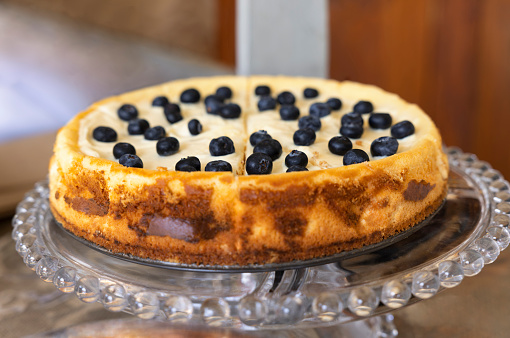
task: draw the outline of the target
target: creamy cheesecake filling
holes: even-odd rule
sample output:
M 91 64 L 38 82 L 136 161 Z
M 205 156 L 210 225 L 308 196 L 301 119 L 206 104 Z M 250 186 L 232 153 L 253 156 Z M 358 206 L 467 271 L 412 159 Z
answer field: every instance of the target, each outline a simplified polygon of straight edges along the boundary
M 202 172 L 209 161 L 224 160 L 232 165 L 234 174 L 246 174 L 243 161 L 254 152 L 248 138 L 252 133 L 261 130 L 265 130 L 282 145 L 283 152 L 280 158 L 274 161 L 272 173 L 282 173 L 286 171 L 285 158 L 292 150 L 300 150 L 309 157 L 308 170 L 325 169 L 342 166 L 343 157 L 329 152 L 328 143 L 331 138 L 339 135 L 341 117 L 353 110 L 353 106 L 360 100 L 366 100 L 373 103 L 375 112 L 389 113 L 393 121 L 392 125 L 405 120 L 412 122 L 415 127 L 415 134 L 399 140 L 398 154 L 412 149 L 418 141 L 426 136 L 432 126 L 432 122 L 416 105 L 408 104 L 397 96 L 383 91 L 375 87 L 348 82 L 320 81 L 303 78 L 298 78 L 293 81 L 284 81 L 277 77 L 239 78 L 232 82 L 226 81 L 210 82 L 212 81 L 179 82 L 172 86 L 163 87 L 159 95 L 166 95 L 172 103 L 179 104 L 183 120 L 171 125 L 165 118 L 162 107 L 152 107 L 151 103 L 156 94 L 139 95 L 131 100 L 125 95 L 100 105 L 81 120 L 78 146 L 84 154 L 117 162 L 113 155 L 113 146 L 119 142 L 127 142 L 134 146 L 146 169 L 166 168 L 173 171 L 176 163 L 182 158 L 194 155 L 200 159 Z M 298 121 L 285 121 L 280 118 L 279 105 L 273 110 L 259 112 L 257 108 L 258 97 L 253 94 L 257 85 L 267 85 L 271 88 L 273 97 L 284 90 L 292 92 L 296 98 L 296 105 L 300 110 L 300 117 L 308 115 L 310 105 L 316 102 L 325 102 L 331 97 L 339 98 L 343 104 L 341 109 L 321 118 L 322 127 L 316 134 L 316 141 L 311 146 L 296 146 L 293 141 L 293 134 L 298 128 Z M 165 128 L 167 136 L 177 137 L 180 144 L 179 152 L 170 156 L 159 156 L 156 151 L 156 141 L 145 140 L 143 135 L 129 135 L 127 131 L 128 122 L 121 120 L 117 114 L 117 109 L 124 103 L 134 104 L 137 108 L 141 119 L 146 119 L 152 127 L 160 125 Z M 228 85 L 233 91 L 234 95 L 230 101 L 239 104 L 243 110 L 239 119 L 225 119 L 217 115 L 207 114 L 203 100 L 207 95 L 212 94 L 222 85 Z M 361 139 L 351 139 L 354 149 L 363 149 L 369 156 L 371 161 L 379 159 L 370 154 L 371 143 L 376 139 L 383 136 L 391 136 L 390 128 L 383 130 L 372 129 L 368 123 L 369 114 L 364 114 L 364 131 Z M 209 145 L 211 139 L 227 135 L 234 143 L 236 152 L 225 156 L 210 156 Z M 117 132 L 118 140 L 110 143 L 96 141 L 92 136 L 93 130 L 99 126 L 109 126 Z M 184 89 L 191 87 L 198 89 L 202 96 L 200 102 L 192 104 L 179 103 L 179 95 Z M 204 128 L 199 135 L 191 135 L 188 128 L 188 122 L 194 118 L 198 119 Z M 303 90 L 307 87 L 317 88 L 319 96 L 312 99 L 303 98 Z

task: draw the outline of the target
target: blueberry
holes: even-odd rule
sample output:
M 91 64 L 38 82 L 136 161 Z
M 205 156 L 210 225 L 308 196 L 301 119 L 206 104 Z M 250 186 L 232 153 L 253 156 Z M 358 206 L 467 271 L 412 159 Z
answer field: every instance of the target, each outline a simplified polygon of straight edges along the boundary
M 218 172 L 232 172 L 233 170 L 231 165 L 229 162 L 221 160 L 216 160 L 208 163 L 205 167 L 205 171 Z
M 299 117 L 300 113 L 299 108 L 293 105 L 282 105 L 279 112 L 282 120 L 287 120 L 285 121 L 292 120 L 297 120 Z
M 386 113 L 372 113 L 370 116 L 368 121 L 371 128 L 376 129 L 386 129 L 390 127 L 392 123 L 392 118 L 390 114 Z
M 415 128 L 413 124 L 409 121 L 405 120 L 398 123 L 391 127 L 391 135 L 397 139 L 401 139 L 411 135 L 415 133 Z
M 128 133 L 131 135 L 140 135 L 144 134 L 146 130 L 150 128 L 149 122 L 147 120 L 143 119 L 134 119 L 129 121 L 128 128 Z
M 93 138 L 98 141 L 103 142 L 116 142 L 117 140 L 117 134 L 115 130 L 109 127 L 101 126 L 97 127 L 93 130 Z
M 299 120 L 298 125 L 299 129 L 303 129 L 310 128 L 317 132 L 321 129 L 321 123 L 320 118 L 317 117 L 312 115 L 306 115 L 308 116 L 301 117 Z
M 186 172 L 196 172 L 197 170 L 193 166 L 189 165 L 183 165 L 179 167 L 179 169 L 176 168 L 175 170 L 177 171 Z
M 147 140 L 158 140 L 163 138 L 164 136 L 165 138 L 166 133 L 165 129 L 161 126 L 156 126 L 146 130 L 144 133 L 144 138 Z
M 169 101 L 167 97 L 165 96 L 158 96 L 154 98 L 152 102 L 152 106 L 158 106 L 163 107 L 168 104 L 169 104 Z
M 220 116 L 227 119 L 235 119 L 240 117 L 241 113 L 241 107 L 238 105 L 234 103 L 230 103 L 225 105 L 220 109 Z
M 359 101 L 359 102 L 355 104 L 353 108 L 354 112 L 360 113 L 361 114 L 365 114 L 373 112 L 374 109 L 372 103 L 368 101 Z
M 257 145 L 257 144 L 263 140 L 268 139 L 272 139 L 272 137 L 264 130 L 260 130 L 255 132 L 250 135 L 250 144 L 253 146 Z
M 188 128 L 190 132 L 191 135 L 197 135 L 201 133 L 202 131 L 202 126 L 199 120 L 195 119 L 191 119 L 188 124 Z
M 199 101 L 200 99 L 200 95 L 199 91 L 193 88 L 189 88 L 191 89 L 187 89 L 182 92 L 180 97 L 180 101 L 184 103 L 195 103 Z
M 342 125 L 339 131 L 341 135 L 354 139 L 359 139 L 362 135 L 364 131 L 364 127 L 355 125 L 349 126 Z
M 130 154 L 123 154 L 119 159 L 119 163 L 127 167 L 143 168 L 143 163 L 141 159 L 136 155 Z
M 286 172 L 288 173 L 289 172 L 307 171 L 310 171 L 305 167 L 297 165 L 294 166 L 292 166 L 288 168 Z
M 318 96 L 319 94 L 319 93 L 316 89 L 312 88 L 306 88 L 303 93 L 305 98 L 314 98 Z
M 230 154 L 235 152 L 235 149 L 233 141 L 228 137 L 226 136 L 221 136 L 210 141 L 209 148 L 210 154 L 213 156 L 222 156 Z
M 324 103 L 316 102 L 311 105 L 309 109 L 309 114 L 320 118 L 330 115 L 331 111 L 331 109 L 328 104 Z
M 265 174 L 269 174 L 272 172 L 273 164 L 272 160 L 270 156 L 263 153 L 254 153 L 248 157 L 246 161 L 246 170 L 249 175 Z
M 310 128 L 306 128 L 304 129 L 300 129 L 295 132 L 293 136 L 293 140 L 296 145 L 301 146 L 309 146 L 314 143 L 316 139 L 316 135 L 314 130 Z
M 293 105 L 295 102 L 295 96 L 291 93 L 287 91 L 284 91 L 277 96 L 277 100 L 280 104 L 285 105 L 283 104 Z
M 369 161 L 369 157 L 367 153 L 360 149 L 353 149 L 351 150 L 350 150 L 344 155 L 343 160 L 343 165 L 348 165 L 360 163 Z
M 275 109 L 276 107 L 276 100 L 270 96 L 262 96 L 258 102 L 257 106 L 258 106 L 259 111 L 263 111 Z
M 164 114 L 168 122 L 172 123 L 172 124 L 180 121 L 183 119 L 179 105 L 170 103 L 164 106 Z
M 351 112 L 342 116 L 341 121 L 341 125 L 343 126 L 352 127 L 354 126 L 363 127 L 364 121 L 362 117 L 359 113 L 355 112 Z
M 344 136 L 334 136 L 336 137 L 332 137 L 328 143 L 328 147 L 331 153 L 343 156 L 348 151 L 352 149 L 353 145 L 349 138 L 348 138 Z
M 371 145 L 370 149 L 372 156 L 389 156 L 393 155 L 397 152 L 399 144 L 396 138 L 391 137 L 385 136 L 374 140 Z
M 138 112 L 137 108 L 133 105 L 129 104 L 123 104 L 117 111 L 118 116 L 121 120 L 128 121 L 134 119 L 138 117 Z
M 157 153 L 161 156 L 169 156 L 174 154 L 178 152 L 180 145 L 178 140 L 174 137 L 164 137 L 159 140 L 156 145 L 156 149 Z
M 340 99 L 336 98 L 329 98 L 326 103 L 331 109 L 332 110 L 340 110 L 342 106 L 342 102 Z
M 211 102 L 214 101 L 220 102 L 223 103 L 225 99 L 221 96 L 213 94 L 212 95 L 208 95 L 204 100 L 204 102 L 206 105 Z
M 220 111 L 224 104 L 223 100 L 221 97 L 214 95 L 208 95 L 205 100 L 206 112 L 213 115 L 219 115 Z
M 223 98 L 224 99 L 230 99 L 232 96 L 232 92 L 231 88 L 230 88 L 226 86 L 221 86 L 223 87 L 219 87 L 216 92 L 216 95 Z
M 266 85 L 260 85 L 255 88 L 255 95 L 261 96 L 270 95 L 271 93 L 271 89 Z
M 298 150 L 293 150 L 286 156 L 285 160 L 285 164 L 287 167 L 298 166 L 306 167 L 308 163 L 308 159 L 307 155 L 303 152 Z
M 183 158 L 176 163 L 175 168 L 176 171 L 189 171 L 187 170 L 182 170 L 183 165 L 184 166 L 190 166 L 194 168 L 195 170 L 193 171 L 200 171 L 201 169 L 201 163 L 199 159 L 197 157 L 193 156 L 188 156 L 187 158 Z
M 282 152 L 282 147 L 279 141 L 278 141 L 274 139 L 265 139 L 267 140 L 263 140 L 257 144 L 254 148 L 253 152 L 256 153 L 262 153 L 267 155 L 270 156 L 273 161 L 277 159 L 281 156 Z
M 119 159 L 122 155 L 129 154 L 136 155 L 136 151 L 133 145 L 123 142 L 118 142 L 113 148 L 113 154 L 116 159 Z

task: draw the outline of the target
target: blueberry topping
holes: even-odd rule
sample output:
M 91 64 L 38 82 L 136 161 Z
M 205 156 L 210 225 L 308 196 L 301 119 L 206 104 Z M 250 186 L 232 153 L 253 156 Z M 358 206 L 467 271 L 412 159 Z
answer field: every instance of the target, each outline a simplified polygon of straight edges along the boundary
M 168 122 L 172 123 L 172 124 L 180 121 L 183 119 L 179 105 L 170 103 L 164 106 L 164 114 Z
M 341 121 L 341 125 L 344 126 L 351 127 L 356 126 L 363 127 L 364 121 L 362 117 L 359 113 L 353 112 L 352 112 L 342 116 Z
M 232 172 L 233 170 L 231 165 L 229 162 L 222 160 L 216 160 L 208 163 L 205 167 L 205 171 L 218 172 Z
M 298 124 L 299 129 L 303 129 L 310 128 L 317 132 L 321 129 L 321 123 L 320 118 L 312 115 L 308 115 L 300 118 Z
M 222 156 L 230 154 L 235 152 L 235 149 L 233 141 L 228 137 L 226 136 L 221 136 L 210 141 L 209 148 L 210 154 L 213 156 Z
M 363 125 L 364 121 L 362 117 L 359 113 L 355 112 L 351 112 L 342 116 L 341 121 L 340 134 L 345 136 L 351 138 L 357 139 L 361 137 L 364 131 Z
M 216 95 L 223 98 L 224 99 L 230 99 L 232 96 L 232 92 L 231 88 L 230 88 L 226 86 L 221 86 L 223 87 L 219 87 L 216 92 Z
M 213 101 L 215 101 L 219 102 L 224 103 L 225 99 L 221 96 L 214 94 L 212 94 L 205 97 L 204 102 L 207 106 L 207 104 Z
M 371 145 L 370 149 L 372 156 L 389 156 L 393 155 L 397 152 L 399 144 L 396 138 L 391 137 L 385 136 L 374 140 Z
M 255 132 L 250 135 L 250 144 L 253 146 L 257 145 L 260 142 L 267 139 L 272 139 L 272 137 L 264 130 L 260 130 Z
M 266 85 L 260 85 L 255 88 L 255 95 L 261 96 L 270 95 L 271 93 L 271 92 L 270 88 Z
M 132 154 L 123 154 L 119 159 L 119 163 L 127 167 L 143 168 L 143 163 L 141 159 L 136 155 Z
M 117 134 L 115 130 L 109 127 L 101 126 L 97 127 L 93 130 L 93 138 L 98 141 L 103 142 L 116 142 L 117 140 Z
M 161 126 L 156 126 L 146 130 L 144 134 L 144 138 L 147 140 L 159 140 L 165 137 L 166 133 L 165 129 Z
M 200 95 L 199 91 L 193 88 L 189 88 L 191 89 L 187 89 L 182 92 L 180 97 L 180 101 L 184 103 L 195 103 L 199 101 L 200 99 Z
M 262 153 L 267 155 L 270 156 L 273 161 L 277 159 L 281 156 L 282 152 L 282 147 L 279 141 L 278 141 L 274 139 L 265 139 L 267 140 L 263 140 L 257 144 L 254 148 L 253 152 L 256 153 Z
M 392 118 L 390 114 L 386 113 L 372 113 L 370 116 L 368 121 L 371 128 L 376 129 L 386 129 L 390 127 L 392 123 Z
M 118 142 L 113 148 L 113 154 L 116 159 L 118 159 L 122 156 L 126 154 L 129 154 L 136 155 L 136 151 L 133 145 L 123 142 Z
M 415 133 L 415 128 L 413 124 L 409 121 L 405 120 L 398 123 L 391 127 L 391 135 L 397 139 L 401 139 L 411 135 Z
M 355 125 L 349 126 L 342 125 L 339 131 L 341 135 L 354 139 L 359 139 L 362 135 L 364 131 L 364 127 Z
M 292 120 L 297 120 L 299 117 L 300 113 L 299 108 L 293 105 L 282 105 L 279 112 L 282 120 L 287 120 L 285 121 Z
M 193 171 L 200 171 L 201 169 L 201 163 L 199 159 L 194 156 L 190 156 L 186 158 L 183 158 L 176 163 L 175 168 L 176 171 L 190 171 L 188 170 L 182 170 L 183 165 L 184 166 L 190 166 L 194 168 L 195 170 Z
M 206 112 L 213 115 L 219 115 L 220 109 L 223 107 L 224 103 L 222 98 L 216 95 L 210 95 L 205 98 L 205 100 Z
M 152 102 L 152 106 L 158 106 L 162 107 L 170 103 L 167 97 L 165 96 L 158 96 L 154 98 Z
M 258 106 L 259 111 L 263 111 L 275 109 L 276 107 L 276 101 L 273 97 L 269 96 L 262 96 L 258 102 L 257 106 Z
M 348 151 L 352 149 L 353 145 L 349 138 L 348 138 L 344 136 L 334 136 L 336 137 L 332 137 L 328 143 L 328 147 L 331 153 L 343 156 Z
M 295 132 L 293 136 L 293 140 L 296 145 L 301 146 L 309 146 L 314 143 L 316 139 L 316 135 L 314 130 L 310 128 L 306 128 L 304 129 L 300 129 Z
M 188 172 L 196 172 L 197 170 L 196 168 L 190 165 L 188 165 L 184 164 L 186 165 L 182 165 L 178 168 L 176 167 L 175 171 Z
M 305 167 L 297 165 L 294 166 L 292 166 L 288 168 L 286 172 L 288 173 L 289 172 L 307 171 L 310 171 Z
M 220 116 L 227 119 L 234 119 L 238 118 L 241 114 L 241 107 L 238 105 L 234 103 L 230 103 L 225 105 L 220 109 Z
M 254 153 L 248 157 L 246 161 L 246 170 L 249 175 L 266 174 L 270 174 L 272 171 L 273 163 L 271 158 L 269 155 L 262 153 Z
M 159 140 L 156 145 L 156 149 L 157 153 L 161 156 L 169 156 L 174 154 L 178 152 L 180 145 L 178 140 L 174 137 L 164 137 Z
M 309 114 L 320 118 L 324 117 L 330 114 L 331 113 L 331 109 L 328 104 L 324 103 L 316 102 L 311 105 L 309 109 Z
M 140 135 L 144 134 L 146 130 L 150 128 L 149 122 L 147 120 L 143 119 L 134 119 L 130 121 L 129 120 L 128 129 L 128 133 L 131 135 Z
M 308 163 L 308 159 L 307 155 L 303 152 L 298 150 L 293 150 L 286 156 L 285 160 L 285 164 L 287 167 L 298 166 L 306 167 Z
M 129 104 L 123 104 L 118 110 L 117 112 L 118 116 L 121 120 L 128 121 L 134 119 L 138 117 L 138 112 L 137 108 L 133 105 Z
M 353 108 L 354 112 L 360 113 L 361 114 L 365 114 L 373 112 L 374 109 L 372 103 L 368 101 L 359 101 L 359 102 L 355 104 Z
M 197 135 L 201 133 L 202 131 L 202 126 L 199 120 L 195 119 L 191 119 L 188 124 L 188 128 L 190 132 L 191 135 Z
M 336 98 L 329 98 L 326 103 L 331 109 L 332 110 L 340 110 L 342 106 L 342 102 L 340 99 Z
M 291 93 L 287 91 L 284 91 L 277 96 L 277 100 L 280 104 L 285 105 L 283 104 L 293 105 L 295 102 L 295 96 Z
M 351 150 L 350 150 L 344 155 L 343 160 L 343 165 L 348 165 L 360 163 L 369 161 L 369 157 L 367 153 L 360 149 L 353 149 Z
M 319 94 L 319 93 L 316 89 L 312 88 L 306 88 L 303 93 L 305 98 L 314 98 L 318 96 Z

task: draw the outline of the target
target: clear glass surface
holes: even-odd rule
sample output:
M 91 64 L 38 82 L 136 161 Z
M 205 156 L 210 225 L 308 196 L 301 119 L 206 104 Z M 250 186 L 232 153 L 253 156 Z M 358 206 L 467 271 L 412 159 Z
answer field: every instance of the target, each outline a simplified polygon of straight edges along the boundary
M 449 190 L 445 203 L 428 223 L 410 236 L 385 247 L 353 257 L 344 257 L 337 262 L 311 267 L 254 272 L 225 272 L 183 271 L 116 258 L 93 249 L 75 239 L 57 225 L 48 207 L 48 190 L 46 182 L 39 182 L 19 205 L 14 219 L 12 236 L 16 243 L 16 249 L 28 267 L 35 271 L 41 278 L 63 292 L 73 293 L 84 302 L 101 302 L 107 310 L 128 312 L 140 318 L 182 322 L 223 327 L 233 327 L 248 330 L 268 328 L 313 327 L 357 320 L 384 313 L 433 296 L 437 293 L 460 284 L 463 279 L 480 273 L 484 265 L 492 263 L 508 245 L 509 239 L 507 227 L 510 223 L 508 203 L 510 196 L 509 184 L 501 174 L 471 154 L 466 154 L 455 148 L 447 148 L 450 162 Z

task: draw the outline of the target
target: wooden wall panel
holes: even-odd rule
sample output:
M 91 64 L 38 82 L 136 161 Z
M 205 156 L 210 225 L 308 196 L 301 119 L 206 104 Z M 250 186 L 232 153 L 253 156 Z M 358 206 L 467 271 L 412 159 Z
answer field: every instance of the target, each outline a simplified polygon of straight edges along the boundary
M 235 58 L 236 54 L 235 47 L 236 21 L 235 23 L 236 13 L 236 0 L 218 0 L 218 28 L 217 45 L 218 51 L 217 60 L 229 66 L 235 66 Z
M 398 94 L 409 101 L 417 103 L 434 119 L 442 133 L 445 144 L 458 146 L 466 151 L 476 153 L 480 158 L 488 161 L 510 179 L 510 152 L 506 135 L 510 120 L 510 25 L 510 2 L 505 0 L 484 1 L 470 0 L 358 0 L 330 0 L 331 57 L 330 77 L 341 80 L 346 79 L 375 84 Z
M 497 169 L 503 172 L 506 179 L 510 181 L 510 51 L 510 0 L 492 0 L 483 2 L 484 7 L 480 14 L 480 21 L 479 30 L 480 42 L 478 51 L 479 55 L 478 71 L 479 75 L 476 84 L 477 99 L 475 129 L 469 134 L 475 141 L 473 149 L 481 158 L 488 161 Z

